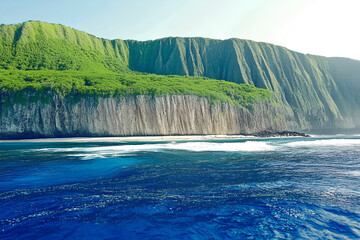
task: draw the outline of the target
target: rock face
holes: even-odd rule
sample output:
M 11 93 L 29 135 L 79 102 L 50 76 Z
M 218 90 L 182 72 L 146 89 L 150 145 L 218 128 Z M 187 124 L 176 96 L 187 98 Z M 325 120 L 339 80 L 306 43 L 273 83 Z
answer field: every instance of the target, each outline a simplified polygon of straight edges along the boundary
M 107 98 L 83 97 L 75 101 L 70 98 L 62 98 L 54 94 L 49 102 L 37 102 L 15 103 L 10 106 L 2 106 L 0 110 L 0 137 L 4 138 L 85 136 L 171 135 L 216 134 L 251 134 L 267 130 L 274 131 L 283 131 L 287 128 L 280 108 L 268 102 L 258 102 L 253 105 L 253 112 L 243 108 L 239 109 L 228 102 L 211 104 L 208 99 L 190 95 L 172 95 L 157 97 L 143 95 L 114 98 Z

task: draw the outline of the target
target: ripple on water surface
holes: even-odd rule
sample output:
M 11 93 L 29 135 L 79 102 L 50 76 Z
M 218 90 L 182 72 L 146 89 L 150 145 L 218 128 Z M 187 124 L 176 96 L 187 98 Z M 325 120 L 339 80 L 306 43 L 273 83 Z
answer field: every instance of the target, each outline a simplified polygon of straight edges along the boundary
M 0 239 L 135 239 L 173 238 L 194 239 L 220 238 L 224 239 L 245 238 L 253 239 L 284 238 L 329 239 L 356 239 L 360 237 L 360 188 L 359 183 L 360 155 L 360 138 L 343 138 L 281 139 L 256 139 L 226 140 L 124 143 L 20 143 L 9 148 L 9 143 L 0 143 Z

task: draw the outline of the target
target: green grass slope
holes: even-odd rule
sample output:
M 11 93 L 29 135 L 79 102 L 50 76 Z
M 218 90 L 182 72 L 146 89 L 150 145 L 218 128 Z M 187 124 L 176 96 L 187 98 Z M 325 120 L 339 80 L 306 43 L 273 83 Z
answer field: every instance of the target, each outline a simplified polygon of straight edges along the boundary
M 0 90 L 2 94 L 0 103 L 4 106 L 16 100 L 21 102 L 21 94 L 28 91 L 36 91 L 42 93 L 54 92 L 62 96 L 73 95 L 114 96 L 137 95 L 144 94 L 158 96 L 172 94 L 191 94 L 209 98 L 212 102 L 227 101 L 238 107 L 244 107 L 251 110 L 254 102 L 261 100 L 265 101 L 271 99 L 272 94 L 270 91 L 243 84 L 241 85 L 224 81 L 214 80 L 203 77 L 171 76 L 164 76 L 135 72 L 131 71 L 128 67 L 129 61 L 129 50 L 126 42 L 119 40 L 104 40 L 70 28 L 54 24 L 30 21 L 21 24 L 0 26 Z
M 118 73 L 108 72 L 94 73 L 79 71 L 31 70 L 27 71 L 17 70 L 0 70 L 0 91 L 3 95 L 1 99 L 0 104 L 4 104 L 7 102 L 12 102 L 12 98 L 20 99 L 23 92 L 33 91 L 46 93 L 49 92 L 54 92 L 63 97 L 70 95 L 87 95 L 111 97 L 133 95 L 149 95 L 153 96 L 174 95 L 195 95 L 208 98 L 213 102 L 229 102 L 240 108 L 244 107 L 252 111 L 253 103 L 259 101 L 269 101 L 272 97 L 273 93 L 269 90 L 257 88 L 253 86 L 245 84 L 238 84 L 201 77 L 165 76 L 150 74 Z
M 86 33 L 79 31 L 60 25 L 32 21 L 14 25 L 0 25 L 0 68 L 5 69 L 34 70 L 41 70 L 45 69 L 58 70 L 107 71 L 128 71 L 128 49 L 126 44 L 120 40 L 113 41 L 97 38 Z

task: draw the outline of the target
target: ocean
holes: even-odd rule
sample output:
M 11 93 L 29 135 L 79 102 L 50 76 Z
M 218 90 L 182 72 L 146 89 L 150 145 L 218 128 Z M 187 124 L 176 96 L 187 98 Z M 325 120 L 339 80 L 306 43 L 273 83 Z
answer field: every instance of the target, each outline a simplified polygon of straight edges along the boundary
M 360 239 L 360 135 L 336 135 L 332 136 L 314 136 L 310 138 L 247 138 L 141 141 L 125 141 L 120 139 L 110 141 L 94 140 L 90 141 L 73 139 L 66 141 L 50 141 L 0 142 L 0 239 L 195 239 Z

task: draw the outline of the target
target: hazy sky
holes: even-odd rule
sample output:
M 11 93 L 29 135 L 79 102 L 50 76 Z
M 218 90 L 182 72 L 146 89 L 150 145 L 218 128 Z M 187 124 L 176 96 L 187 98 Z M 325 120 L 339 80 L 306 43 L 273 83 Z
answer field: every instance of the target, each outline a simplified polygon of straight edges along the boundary
M 147 40 L 170 36 L 179 36 L 183 37 L 196 36 L 220 39 L 235 38 L 247 39 L 272 43 L 305 53 L 309 53 L 327 56 L 339 56 L 348 57 L 360 60 L 360 0 L 0 0 L 0 23 L 7 24 L 12 24 L 30 20 L 39 20 L 54 23 L 58 23 L 84 31 L 99 37 L 111 39 L 117 38 L 126 39 Z

